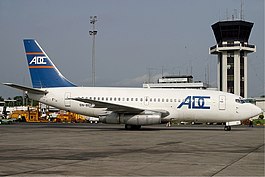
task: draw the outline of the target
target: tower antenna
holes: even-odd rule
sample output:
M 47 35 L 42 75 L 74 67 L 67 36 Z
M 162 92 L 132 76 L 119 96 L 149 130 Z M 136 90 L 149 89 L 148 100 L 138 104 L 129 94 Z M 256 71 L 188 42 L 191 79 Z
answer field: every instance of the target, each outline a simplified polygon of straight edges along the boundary
M 228 13 L 228 8 L 226 8 L 226 20 L 228 21 L 229 20 Z
M 243 0 L 241 0 L 240 14 L 240 19 L 243 20 L 244 20 L 243 11 Z

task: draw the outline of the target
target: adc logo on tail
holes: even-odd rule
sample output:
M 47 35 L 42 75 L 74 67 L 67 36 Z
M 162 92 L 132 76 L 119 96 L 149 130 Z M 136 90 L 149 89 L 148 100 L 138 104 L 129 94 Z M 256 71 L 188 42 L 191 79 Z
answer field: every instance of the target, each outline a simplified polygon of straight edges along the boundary
M 29 64 L 31 65 L 32 64 L 39 65 L 44 64 L 44 65 L 48 63 L 45 61 L 46 57 L 44 56 L 35 56 L 30 62 Z

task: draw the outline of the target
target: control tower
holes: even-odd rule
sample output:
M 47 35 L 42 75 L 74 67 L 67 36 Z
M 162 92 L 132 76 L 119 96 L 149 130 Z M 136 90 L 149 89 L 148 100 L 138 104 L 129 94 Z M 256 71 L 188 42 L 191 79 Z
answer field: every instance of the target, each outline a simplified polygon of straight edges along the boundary
M 212 29 L 214 33 L 216 40 L 217 44 L 209 48 L 209 53 L 218 55 L 217 76 L 218 90 L 235 94 L 247 98 L 247 80 L 248 82 L 247 73 L 247 54 L 249 53 L 256 52 L 256 45 L 250 45 L 248 42 L 252 27 L 253 27 L 253 23 L 245 21 L 239 20 L 234 20 L 232 21 L 220 21 L 212 25 Z

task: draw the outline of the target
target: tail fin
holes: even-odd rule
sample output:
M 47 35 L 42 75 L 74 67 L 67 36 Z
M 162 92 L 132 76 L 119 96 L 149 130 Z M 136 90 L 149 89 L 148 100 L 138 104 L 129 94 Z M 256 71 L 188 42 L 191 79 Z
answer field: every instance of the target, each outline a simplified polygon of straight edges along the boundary
M 56 67 L 44 51 L 37 42 L 36 40 L 32 39 L 24 39 L 24 45 L 28 63 L 29 68 L 31 77 L 32 84 L 33 88 L 42 88 L 61 87 L 75 87 L 75 85 L 65 78 Z

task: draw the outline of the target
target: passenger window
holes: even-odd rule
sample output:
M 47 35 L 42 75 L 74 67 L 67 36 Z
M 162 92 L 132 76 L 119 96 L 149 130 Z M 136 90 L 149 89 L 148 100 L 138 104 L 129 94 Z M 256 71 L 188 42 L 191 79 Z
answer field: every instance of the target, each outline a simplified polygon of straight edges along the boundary
M 141 103 L 143 100 L 143 98 L 140 98 Z
M 133 98 L 131 98 L 131 101 L 133 101 Z
M 162 102 L 164 102 L 164 98 L 162 98 Z
M 106 97 L 106 101 L 108 101 L 108 97 Z
M 138 101 L 138 98 L 135 98 L 135 101 Z
M 158 102 L 160 102 L 160 98 L 158 98 Z
M 129 98 L 127 98 L 127 101 L 129 101 Z
M 118 98 L 118 101 L 120 101 L 120 98 Z
M 168 99 L 166 99 L 166 102 L 168 102 Z
M 156 98 L 154 98 L 154 102 L 156 102 Z

